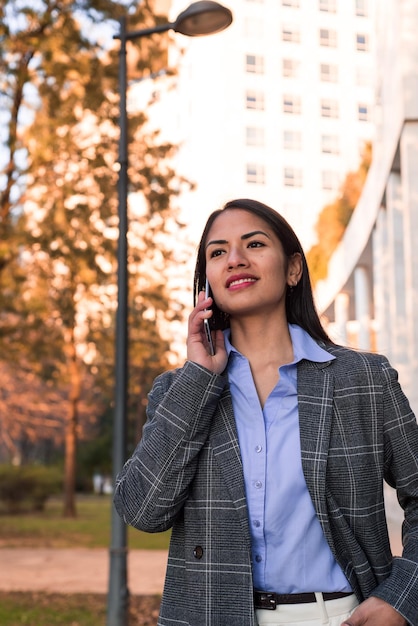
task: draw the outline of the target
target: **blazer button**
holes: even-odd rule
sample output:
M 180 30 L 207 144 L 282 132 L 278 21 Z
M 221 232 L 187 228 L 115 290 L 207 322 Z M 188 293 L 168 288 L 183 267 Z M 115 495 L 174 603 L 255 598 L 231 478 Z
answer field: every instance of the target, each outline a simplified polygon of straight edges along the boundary
M 201 559 L 203 555 L 203 550 L 202 546 L 196 546 L 193 552 L 195 558 L 197 559 Z

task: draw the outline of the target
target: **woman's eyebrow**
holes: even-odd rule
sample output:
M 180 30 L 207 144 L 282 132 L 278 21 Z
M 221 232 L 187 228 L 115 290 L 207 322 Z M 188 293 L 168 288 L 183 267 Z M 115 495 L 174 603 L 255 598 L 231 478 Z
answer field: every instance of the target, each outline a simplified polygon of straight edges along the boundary
M 244 240 L 245 240 L 259 234 L 263 235 L 270 239 L 271 237 L 265 232 L 260 230 L 256 230 L 246 234 L 242 235 L 241 239 Z
M 244 240 L 248 239 L 256 235 L 260 234 L 265 236 L 270 239 L 272 238 L 265 232 L 260 230 L 256 230 L 242 235 L 240 239 Z M 206 248 L 211 245 L 225 245 L 229 242 L 226 240 L 211 240 L 213 241 L 209 241 L 206 245 Z
M 213 241 L 209 241 L 206 245 L 206 248 L 211 245 L 224 245 L 228 243 L 227 240 L 211 240 Z

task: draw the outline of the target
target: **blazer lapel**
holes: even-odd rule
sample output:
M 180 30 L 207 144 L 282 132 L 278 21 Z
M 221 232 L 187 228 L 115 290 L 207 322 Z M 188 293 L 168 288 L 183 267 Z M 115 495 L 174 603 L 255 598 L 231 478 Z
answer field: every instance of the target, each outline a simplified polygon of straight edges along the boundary
M 233 409 L 232 400 L 229 388 L 228 386 L 222 395 L 218 406 L 211 437 L 211 442 L 213 450 L 218 462 L 226 485 L 230 493 L 232 501 L 235 507 L 243 529 L 244 536 L 250 546 L 250 536 L 248 522 L 248 511 L 246 501 L 245 487 L 243 475 L 242 461 L 240 453 L 237 430 Z
M 326 502 L 326 476 L 328 453 L 330 440 L 333 403 L 334 380 L 329 367 L 330 362 L 318 363 L 303 361 L 298 365 L 298 398 L 301 446 L 302 466 L 306 482 L 314 507 L 327 539 L 332 545 Z

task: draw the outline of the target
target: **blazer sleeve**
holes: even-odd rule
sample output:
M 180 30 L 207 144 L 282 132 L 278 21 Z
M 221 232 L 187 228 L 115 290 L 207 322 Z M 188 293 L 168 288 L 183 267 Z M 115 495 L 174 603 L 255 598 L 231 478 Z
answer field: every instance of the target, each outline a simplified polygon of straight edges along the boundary
M 189 487 L 194 477 L 200 452 L 208 437 L 212 419 L 221 395 L 227 383 L 227 377 L 214 374 L 208 370 L 188 360 L 183 368 L 163 374 L 157 378 L 149 395 L 147 410 L 147 421 L 143 430 L 143 435 L 132 456 L 126 463 L 116 480 L 114 502 L 117 511 L 126 523 L 146 532 L 159 532 L 170 528 L 188 496 Z
M 399 502 L 405 513 L 402 532 L 403 540 L 403 550 L 402 557 L 394 559 L 391 575 L 374 590 L 372 594 L 387 601 L 405 617 L 412 626 L 418 626 L 418 428 L 416 419 L 398 382 L 397 373 L 385 359 L 382 365 L 384 384 L 385 463 L 385 477 L 388 483 L 396 489 Z

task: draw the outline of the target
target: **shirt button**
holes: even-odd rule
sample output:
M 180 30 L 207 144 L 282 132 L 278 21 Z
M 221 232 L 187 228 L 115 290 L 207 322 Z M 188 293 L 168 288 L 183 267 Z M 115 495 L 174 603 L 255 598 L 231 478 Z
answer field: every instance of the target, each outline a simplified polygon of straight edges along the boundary
M 258 489 L 260 489 L 262 486 L 262 482 L 258 480 L 254 482 L 254 486 Z
M 259 520 L 254 520 L 253 523 L 254 526 L 258 528 L 260 527 L 261 523 Z
M 260 453 L 262 451 L 262 447 L 261 445 L 257 445 L 255 448 L 256 453 Z
M 262 556 L 258 554 L 255 557 L 255 561 L 258 563 L 262 562 Z

